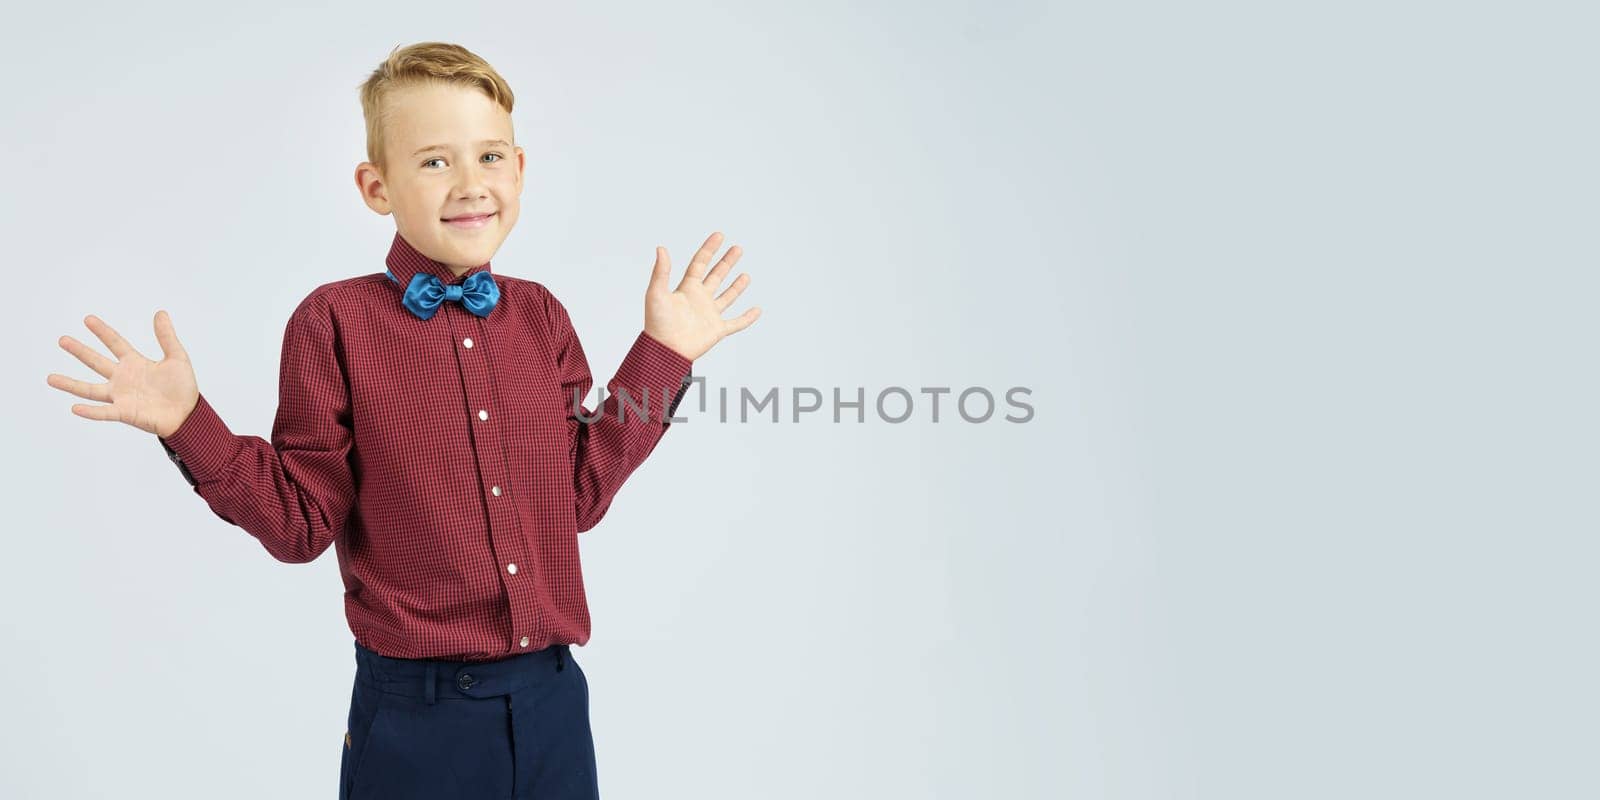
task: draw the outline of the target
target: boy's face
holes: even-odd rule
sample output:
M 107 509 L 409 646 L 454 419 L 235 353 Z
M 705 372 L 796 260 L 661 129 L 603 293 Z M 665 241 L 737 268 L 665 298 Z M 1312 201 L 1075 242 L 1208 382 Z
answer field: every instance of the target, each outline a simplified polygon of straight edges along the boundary
M 379 214 L 393 214 L 398 233 L 419 252 L 448 266 L 458 275 L 490 260 L 517 221 L 525 158 L 523 148 L 513 145 L 511 116 L 481 91 L 452 85 L 408 87 L 389 95 L 388 118 L 384 129 L 385 167 L 362 161 L 355 176 L 365 202 Z M 492 214 L 485 219 L 451 222 L 449 218 L 478 213 Z

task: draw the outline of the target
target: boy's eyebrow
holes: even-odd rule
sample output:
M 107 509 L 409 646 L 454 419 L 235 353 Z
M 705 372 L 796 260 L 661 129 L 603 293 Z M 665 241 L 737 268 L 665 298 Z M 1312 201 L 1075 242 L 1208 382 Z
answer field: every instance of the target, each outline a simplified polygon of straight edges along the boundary
M 414 151 L 413 156 L 419 155 L 428 151 L 449 149 L 446 144 L 437 144 L 424 147 Z M 502 139 L 492 139 L 479 142 L 480 146 L 498 145 L 510 147 L 510 143 Z

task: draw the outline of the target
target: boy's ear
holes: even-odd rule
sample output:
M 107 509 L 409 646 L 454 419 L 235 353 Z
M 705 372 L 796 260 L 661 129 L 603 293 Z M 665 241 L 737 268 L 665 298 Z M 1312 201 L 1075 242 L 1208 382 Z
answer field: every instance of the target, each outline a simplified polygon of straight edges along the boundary
M 386 195 L 386 191 L 380 170 L 373 163 L 364 161 L 357 166 L 354 177 L 364 203 L 376 213 L 383 215 L 391 214 L 391 207 Z
M 518 185 L 520 190 L 523 179 L 525 167 L 525 150 L 520 146 L 515 146 L 515 152 L 517 160 L 517 171 Z

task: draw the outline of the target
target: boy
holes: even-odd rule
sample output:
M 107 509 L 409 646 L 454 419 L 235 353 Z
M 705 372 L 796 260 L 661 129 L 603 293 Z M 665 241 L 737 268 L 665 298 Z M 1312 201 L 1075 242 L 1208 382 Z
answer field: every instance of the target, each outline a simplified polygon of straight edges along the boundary
M 568 646 L 588 642 L 590 628 L 576 536 L 598 524 L 621 485 L 663 437 L 697 357 L 759 317 L 758 307 L 728 321 L 721 315 L 749 283 L 745 273 L 716 293 L 741 253 L 735 245 L 707 272 L 722 236 L 714 232 L 698 250 L 676 290 L 667 288 L 671 262 L 659 246 L 645 296 L 644 327 L 610 383 L 599 417 L 580 404 L 593 384 L 586 357 L 563 306 L 542 284 L 492 271 L 489 261 L 517 220 L 525 151 L 513 143 L 511 90 L 491 66 L 459 45 L 430 42 L 395 49 L 361 87 L 369 159 L 354 174 L 364 203 L 396 221 L 384 271 L 320 285 L 301 301 L 287 322 L 280 366 L 279 404 L 270 440 L 233 434 L 198 391 L 190 361 L 165 310 L 153 322 L 165 358 L 151 363 L 94 315 L 84 321 L 117 358 L 114 362 L 65 335 L 60 345 L 109 381 L 96 385 L 52 374 L 48 384 L 103 405 L 73 405 L 72 412 L 89 419 L 121 421 L 152 433 L 214 513 L 251 534 L 279 561 L 309 562 L 333 544 L 340 568 L 357 663 L 342 759 L 340 798 L 597 798 L 587 682 Z

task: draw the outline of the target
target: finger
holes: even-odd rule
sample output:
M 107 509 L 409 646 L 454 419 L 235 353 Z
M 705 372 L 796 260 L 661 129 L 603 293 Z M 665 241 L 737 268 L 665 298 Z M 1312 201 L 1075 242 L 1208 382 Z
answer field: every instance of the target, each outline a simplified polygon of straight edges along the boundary
M 736 300 L 748 285 L 750 281 L 749 273 L 741 273 L 725 290 L 714 299 L 714 306 L 719 312 L 724 310 Z
M 742 248 L 738 245 L 733 245 L 729 249 L 706 276 L 704 282 L 708 289 L 713 290 L 720 286 L 724 278 L 742 255 Z
M 670 258 L 664 246 L 656 246 L 656 257 L 648 287 L 650 291 L 656 292 L 665 291 L 671 270 L 670 263 Z
M 85 323 L 108 348 L 119 361 L 137 352 L 125 339 L 107 324 L 94 315 L 90 315 L 85 318 Z
M 52 373 L 46 377 L 48 385 L 86 399 L 107 402 L 111 402 L 109 384 L 105 383 L 93 384 L 56 373 Z
M 706 270 L 711 258 L 715 253 L 722 239 L 722 234 L 718 232 L 713 232 L 696 252 L 691 260 L 686 272 L 686 279 L 692 277 L 698 280 L 703 280 Z
M 118 421 L 119 417 L 113 405 L 95 405 L 75 404 L 70 408 L 74 414 L 90 419 L 108 421 Z
M 71 336 L 63 335 L 58 341 L 61 347 L 71 353 L 87 366 L 104 377 L 110 377 L 115 367 L 114 362 Z
M 753 323 L 759 318 L 761 311 L 759 307 L 753 307 L 738 317 L 725 321 L 723 335 L 726 336 L 740 331 L 746 328 Z
M 164 310 L 158 310 L 155 316 L 154 323 L 155 333 L 165 359 L 177 356 L 187 357 L 186 351 L 179 341 L 169 314 Z

